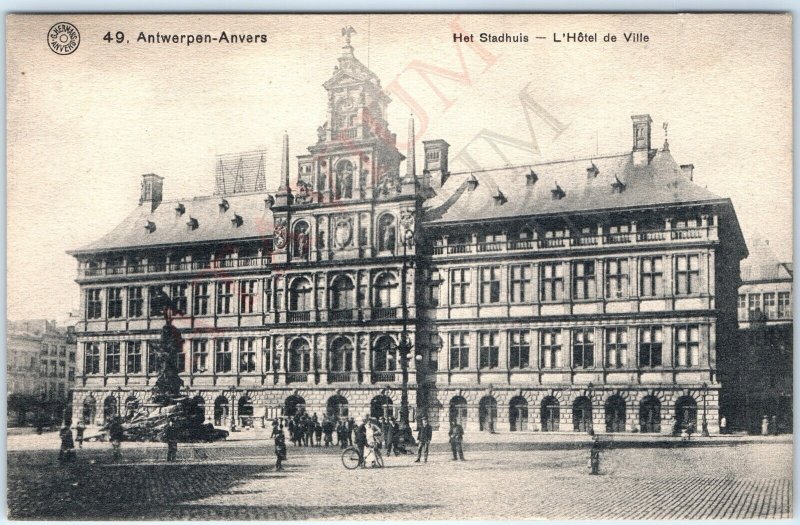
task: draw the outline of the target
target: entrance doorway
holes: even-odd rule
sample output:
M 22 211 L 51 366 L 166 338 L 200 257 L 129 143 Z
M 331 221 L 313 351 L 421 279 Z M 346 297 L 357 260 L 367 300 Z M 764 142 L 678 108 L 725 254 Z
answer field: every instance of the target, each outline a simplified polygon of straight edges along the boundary
M 642 402 L 640 408 L 640 429 L 642 433 L 660 433 L 661 426 L 660 403 L 658 399 L 652 396 L 647 396 Z
M 548 396 L 542 401 L 541 412 L 541 417 L 542 431 L 559 431 L 559 426 L 560 408 L 558 400 L 552 396 Z
M 515 396 L 510 403 L 510 412 L 509 416 L 510 428 L 511 431 L 526 431 L 528 426 L 528 404 L 526 399 L 521 396 Z
M 587 432 L 592 430 L 592 404 L 588 397 L 582 396 L 576 399 L 573 404 L 573 430 L 577 432 Z
M 214 425 L 218 426 L 222 426 L 227 425 L 229 414 L 229 404 L 228 399 L 224 396 L 220 395 L 215 399 L 214 406 Z
M 692 432 L 697 432 L 697 404 L 694 399 L 688 396 L 684 396 L 677 400 L 675 408 L 675 415 L 678 429 L 690 428 Z
M 382 418 L 380 417 L 388 418 L 394 416 L 394 410 L 392 405 L 392 401 L 387 395 L 378 395 L 373 398 L 370 405 L 370 416 L 374 418 Z
M 349 413 L 349 408 L 347 399 L 343 396 L 339 395 L 334 395 L 327 400 L 327 414 L 332 417 L 338 420 L 343 418 L 347 418 Z
M 624 432 L 625 428 L 626 409 L 624 400 L 620 395 L 615 395 L 610 397 L 606 403 L 605 411 L 606 432 Z
M 494 397 L 490 396 L 486 396 L 481 399 L 479 406 L 479 423 L 481 431 L 485 431 L 494 432 L 497 418 L 497 403 Z
M 284 412 L 287 417 L 293 417 L 297 415 L 302 415 L 305 411 L 305 399 L 298 395 L 293 395 L 286 398 Z

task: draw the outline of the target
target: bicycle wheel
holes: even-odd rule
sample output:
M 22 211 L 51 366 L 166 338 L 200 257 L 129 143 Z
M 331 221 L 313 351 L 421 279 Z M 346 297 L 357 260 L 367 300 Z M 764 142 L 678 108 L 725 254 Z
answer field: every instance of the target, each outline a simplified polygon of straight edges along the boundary
M 353 448 L 348 448 L 343 451 L 341 458 L 344 467 L 350 470 L 358 468 L 360 461 L 360 456 L 357 449 Z
M 374 466 L 380 468 L 384 467 L 384 462 L 381 454 L 378 449 L 374 449 L 373 451 L 374 455 Z

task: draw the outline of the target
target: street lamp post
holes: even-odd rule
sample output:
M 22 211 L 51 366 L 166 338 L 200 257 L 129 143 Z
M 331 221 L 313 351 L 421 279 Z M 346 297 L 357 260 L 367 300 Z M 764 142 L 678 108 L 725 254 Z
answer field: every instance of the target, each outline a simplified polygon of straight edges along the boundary
M 413 232 L 410 230 L 406 230 L 403 242 L 403 255 L 401 273 L 401 296 L 402 318 L 402 330 L 399 348 L 400 352 L 400 359 L 402 374 L 402 382 L 400 420 L 409 429 L 408 381 L 408 368 L 411 355 L 412 346 L 409 340 L 408 331 L 408 308 L 407 285 L 407 270 L 409 266 L 407 250 L 409 244 L 413 238 Z
M 709 437 L 709 434 L 707 422 L 707 399 L 708 385 L 705 381 L 702 385 L 703 389 L 703 405 L 702 428 L 701 435 L 704 437 Z

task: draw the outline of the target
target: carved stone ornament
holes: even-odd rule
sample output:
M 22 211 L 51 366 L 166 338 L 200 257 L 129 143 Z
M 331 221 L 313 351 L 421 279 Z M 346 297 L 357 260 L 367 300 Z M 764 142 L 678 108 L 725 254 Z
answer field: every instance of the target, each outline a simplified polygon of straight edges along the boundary
M 335 219 L 334 234 L 334 241 L 337 248 L 341 249 L 345 248 L 351 244 L 353 235 L 353 218 L 350 216 L 340 216 Z
M 407 209 L 401 211 L 400 218 L 400 223 L 403 229 L 402 242 L 410 246 L 414 244 L 414 239 L 413 235 L 415 231 L 415 214 L 414 210 Z M 407 232 L 411 232 L 410 236 Z
M 274 239 L 275 247 L 279 249 L 285 248 L 287 241 L 287 223 L 285 218 L 280 218 L 276 220 L 274 228 Z

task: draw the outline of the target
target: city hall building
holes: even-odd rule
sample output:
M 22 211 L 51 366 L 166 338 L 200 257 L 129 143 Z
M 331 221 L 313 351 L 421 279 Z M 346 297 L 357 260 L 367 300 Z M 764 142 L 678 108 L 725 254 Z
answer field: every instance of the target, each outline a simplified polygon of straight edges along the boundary
M 227 170 L 220 159 L 215 195 L 164 201 L 164 180 L 156 174 L 144 174 L 138 204 L 120 224 L 93 244 L 71 252 L 77 259 L 83 318 L 78 324 L 79 362 L 73 418 L 97 424 L 149 402 L 158 367 L 154 347 L 164 320 L 153 297 L 163 289 L 182 312 L 174 321 L 186 340 L 180 361 L 185 395 L 202 399 L 206 419 L 218 425 L 239 426 L 298 411 L 351 416 L 397 414 L 402 400 L 406 364 L 411 418 L 426 414 L 439 429 L 455 418 L 469 431 L 672 432 L 676 424 L 718 431 L 719 398 L 726 371 L 725 353 L 735 342 L 740 260 L 748 255 L 732 204 L 692 182 L 693 165 L 677 165 L 666 141 L 661 149 L 652 147 L 649 115 L 632 116 L 632 149 L 620 154 L 461 173 L 450 172 L 446 140 L 423 140 L 423 170 L 416 170 L 412 120 L 410 146 L 401 153 L 387 123 L 388 98 L 376 76 L 355 57 L 348 38 L 332 77 L 325 82 L 327 113 L 313 144 L 296 159 L 296 174 L 291 176 L 288 137 L 284 138 L 279 189 L 265 192 L 263 160 L 249 159 L 254 169 Z

